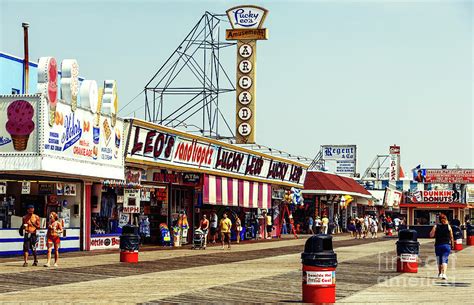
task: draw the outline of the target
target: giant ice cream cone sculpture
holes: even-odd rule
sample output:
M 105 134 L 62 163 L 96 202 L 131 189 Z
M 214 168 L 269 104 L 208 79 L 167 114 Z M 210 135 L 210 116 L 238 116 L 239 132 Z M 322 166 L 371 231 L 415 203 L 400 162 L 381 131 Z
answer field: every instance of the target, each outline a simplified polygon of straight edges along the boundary
M 35 125 L 32 119 L 34 114 L 34 110 L 31 104 L 24 100 L 17 100 L 8 105 L 7 112 L 8 120 L 6 124 L 6 128 L 7 132 L 11 135 L 15 151 L 22 151 L 26 150 L 30 134 L 35 129 Z

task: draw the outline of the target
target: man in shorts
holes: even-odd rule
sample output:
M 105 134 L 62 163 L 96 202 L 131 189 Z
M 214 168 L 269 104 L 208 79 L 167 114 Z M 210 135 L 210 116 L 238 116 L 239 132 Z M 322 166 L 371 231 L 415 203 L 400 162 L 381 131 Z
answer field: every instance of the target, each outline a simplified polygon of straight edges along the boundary
M 28 262 L 29 250 L 31 249 L 34 258 L 33 267 L 38 265 L 36 248 L 37 238 L 37 231 L 40 227 L 40 219 L 38 215 L 34 214 L 34 205 L 28 205 L 27 210 L 28 214 L 23 217 L 22 222 L 24 233 L 23 251 L 24 253 L 24 262 L 23 267 L 28 267 Z
M 226 213 L 224 213 L 222 219 L 221 219 L 219 227 L 221 235 L 222 249 L 225 249 L 225 241 L 227 241 L 229 250 L 231 247 L 230 239 L 232 223 L 230 219 L 228 218 Z

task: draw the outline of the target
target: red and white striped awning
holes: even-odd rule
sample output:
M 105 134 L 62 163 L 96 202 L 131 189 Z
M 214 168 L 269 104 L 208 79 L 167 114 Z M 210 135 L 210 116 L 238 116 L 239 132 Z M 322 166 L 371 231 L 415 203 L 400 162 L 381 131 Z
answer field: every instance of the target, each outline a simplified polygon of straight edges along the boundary
M 204 175 L 203 198 L 203 203 L 208 204 L 230 206 L 238 206 L 248 208 L 254 208 L 269 209 L 271 206 L 271 184 L 256 182 L 210 175 Z

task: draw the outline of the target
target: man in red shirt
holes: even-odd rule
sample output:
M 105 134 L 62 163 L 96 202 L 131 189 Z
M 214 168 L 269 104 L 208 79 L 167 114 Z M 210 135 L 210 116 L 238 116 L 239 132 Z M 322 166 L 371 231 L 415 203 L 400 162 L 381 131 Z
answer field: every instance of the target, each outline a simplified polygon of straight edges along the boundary
M 27 210 L 28 214 L 23 217 L 22 221 L 24 233 L 24 241 L 23 245 L 24 257 L 24 262 L 23 266 L 26 267 L 28 266 L 28 259 L 29 251 L 31 248 L 34 258 L 33 267 L 38 265 L 36 248 L 37 238 L 37 231 L 40 227 L 40 217 L 34 213 L 34 205 L 28 205 Z

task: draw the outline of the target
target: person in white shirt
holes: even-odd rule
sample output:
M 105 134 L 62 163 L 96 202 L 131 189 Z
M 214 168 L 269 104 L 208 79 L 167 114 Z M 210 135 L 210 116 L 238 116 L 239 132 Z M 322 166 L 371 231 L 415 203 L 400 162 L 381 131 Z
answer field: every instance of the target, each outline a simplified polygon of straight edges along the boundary
M 369 229 L 371 233 L 371 238 L 377 238 L 377 228 L 378 224 L 376 219 L 375 216 L 373 216 L 369 218 Z
M 401 221 L 397 216 L 393 221 L 395 226 L 395 229 L 398 233 L 400 222 L 401 224 Z
M 218 217 L 215 211 L 213 211 L 211 212 L 210 221 L 210 239 L 209 239 L 213 244 L 216 243 L 217 233 L 218 221 Z

